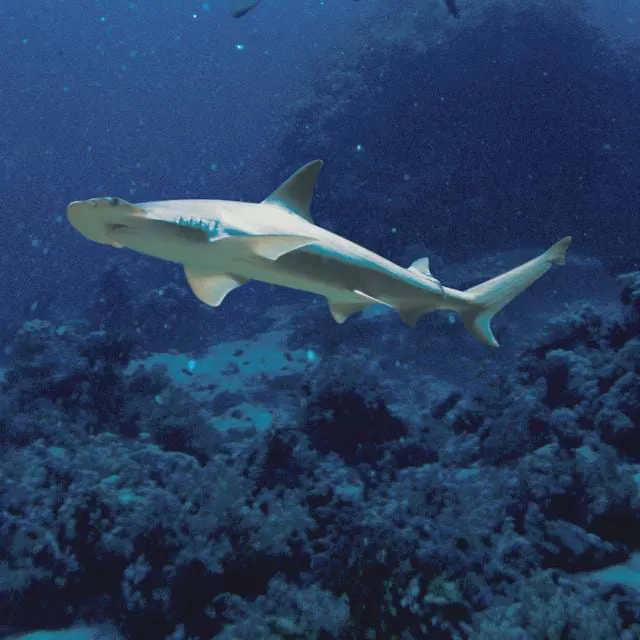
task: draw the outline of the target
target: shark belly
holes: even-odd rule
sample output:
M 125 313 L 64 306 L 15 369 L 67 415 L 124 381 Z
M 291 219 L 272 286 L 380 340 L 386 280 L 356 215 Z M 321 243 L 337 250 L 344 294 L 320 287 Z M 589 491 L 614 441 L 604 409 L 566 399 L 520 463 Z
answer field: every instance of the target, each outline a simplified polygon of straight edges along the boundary
M 241 243 L 228 243 L 226 238 L 210 239 L 198 228 L 181 228 L 163 221 L 147 218 L 125 227 L 116 226 L 109 231 L 109 236 L 113 242 L 146 255 L 184 265 L 186 269 L 203 276 L 229 276 L 239 282 L 254 280 L 308 292 L 326 297 L 330 304 L 363 305 L 363 299 L 368 301 L 367 305 L 378 302 L 397 309 L 417 307 L 430 310 L 452 307 L 443 289 L 436 281 L 427 280 L 354 244 L 352 251 L 339 251 L 319 239 L 306 247 L 287 252 L 275 259 L 266 258 L 251 251 L 249 245 L 243 247 L 242 239 L 252 237 L 243 233 L 234 237 Z
M 398 307 L 410 300 L 415 301 L 418 297 L 423 303 L 428 301 L 437 306 L 442 302 L 442 293 L 440 289 L 427 283 L 423 284 L 416 281 L 412 274 L 398 268 L 399 273 L 394 273 L 379 266 L 355 259 L 346 259 L 326 251 L 321 247 L 314 246 L 295 251 L 282 256 L 275 261 L 270 261 L 255 257 L 248 260 L 239 261 L 234 272 L 244 277 L 325 296 L 331 302 L 354 303 L 361 300 L 362 293 L 388 306 Z
M 458 312 L 468 330 L 484 344 L 497 347 L 498 343 L 491 327 L 491 320 L 501 309 L 555 265 L 564 264 L 572 236 L 562 238 L 540 255 L 517 267 L 463 291 L 442 286 L 431 274 L 427 257 L 417 260 L 406 269 L 357 244 L 314 224 L 310 212 L 311 197 L 322 162 L 317 159 L 300 168 L 259 204 L 224 200 L 173 200 L 133 204 L 117 197 L 100 197 L 71 202 L 67 207 L 67 219 L 84 237 L 100 244 L 131 249 L 145 255 L 183 265 L 188 284 L 196 297 L 209 306 L 219 307 L 229 293 L 252 279 L 317 294 L 327 298 L 332 316 L 338 323 L 373 304 L 383 304 L 396 309 L 403 321 L 412 326 L 425 314 L 438 309 L 448 309 Z M 455 13 L 455 1 L 446 2 Z

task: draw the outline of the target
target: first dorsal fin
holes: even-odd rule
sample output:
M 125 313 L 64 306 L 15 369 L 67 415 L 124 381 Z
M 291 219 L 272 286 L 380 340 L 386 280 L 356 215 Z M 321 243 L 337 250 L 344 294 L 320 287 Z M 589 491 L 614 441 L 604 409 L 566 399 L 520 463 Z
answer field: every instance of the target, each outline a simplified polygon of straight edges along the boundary
M 263 203 L 280 205 L 303 218 L 309 222 L 313 222 L 309 210 L 317 178 L 323 163 L 321 160 L 315 160 L 305 165 L 299 169 L 263 201 Z

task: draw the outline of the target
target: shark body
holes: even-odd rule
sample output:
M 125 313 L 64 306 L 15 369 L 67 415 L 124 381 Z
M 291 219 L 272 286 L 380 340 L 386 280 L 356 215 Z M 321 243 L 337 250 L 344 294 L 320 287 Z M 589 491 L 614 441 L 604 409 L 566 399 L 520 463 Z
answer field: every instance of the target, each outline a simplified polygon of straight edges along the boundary
M 441 309 L 452 310 L 460 314 L 466 327 L 485 345 L 499 346 L 490 325 L 492 316 L 550 269 L 553 264 L 563 264 L 571 238 L 567 236 L 540 255 L 514 269 L 464 291 L 443 286 L 430 272 L 428 258 L 421 258 L 406 269 L 347 239 L 314 224 L 308 211 L 322 162 L 318 160 L 303 166 L 261 203 L 215 200 L 173 200 L 133 204 L 119 198 L 104 197 L 70 203 L 66 210 L 70 223 L 88 239 L 119 248 L 125 247 L 149 256 L 182 264 L 190 287 L 199 299 L 210 306 L 218 307 L 230 292 L 252 279 L 318 294 L 327 298 L 332 316 L 338 323 L 374 304 L 382 304 L 397 310 L 404 321 L 413 326 L 423 314 Z

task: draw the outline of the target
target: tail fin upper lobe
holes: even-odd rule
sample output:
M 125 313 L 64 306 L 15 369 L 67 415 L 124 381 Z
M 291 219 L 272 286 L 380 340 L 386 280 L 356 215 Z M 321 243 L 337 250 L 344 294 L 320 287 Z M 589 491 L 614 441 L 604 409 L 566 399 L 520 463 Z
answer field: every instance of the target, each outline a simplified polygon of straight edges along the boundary
M 478 339 L 485 344 L 494 347 L 500 346 L 491 328 L 491 321 L 494 315 L 548 271 L 554 263 L 560 265 L 565 263 L 567 250 L 571 242 L 571 236 L 566 236 L 557 242 L 541 255 L 509 271 L 469 289 L 461 293 L 467 304 L 459 310 L 466 328 Z

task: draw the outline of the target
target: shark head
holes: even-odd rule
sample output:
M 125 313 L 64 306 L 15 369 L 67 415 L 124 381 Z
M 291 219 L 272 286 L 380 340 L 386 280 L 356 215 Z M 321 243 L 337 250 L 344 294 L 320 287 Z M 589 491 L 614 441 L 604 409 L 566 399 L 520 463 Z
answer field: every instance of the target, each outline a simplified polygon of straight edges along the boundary
M 189 211 L 185 212 L 184 201 L 151 202 L 139 204 L 133 204 L 117 197 L 101 197 L 83 201 L 74 201 L 67 206 L 67 216 L 73 227 L 89 240 L 117 248 L 127 248 L 149 256 L 184 264 L 192 262 L 196 252 L 208 246 L 222 234 L 219 222 L 210 216 L 203 218 L 197 215 L 198 203 L 192 204 L 186 208 L 195 210 L 196 215 L 192 216 Z M 205 204 L 204 208 L 209 210 L 213 207 Z
M 115 238 L 125 230 L 134 230 L 144 216 L 144 210 L 137 206 L 119 198 L 109 197 L 103 197 L 80 201 L 75 201 L 70 203 L 67 208 L 67 216 L 70 223 L 86 238 L 95 242 L 116 246 L 121 246 Z

